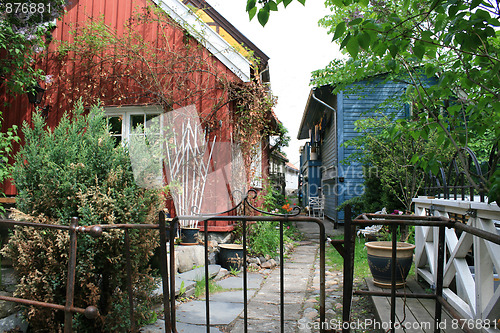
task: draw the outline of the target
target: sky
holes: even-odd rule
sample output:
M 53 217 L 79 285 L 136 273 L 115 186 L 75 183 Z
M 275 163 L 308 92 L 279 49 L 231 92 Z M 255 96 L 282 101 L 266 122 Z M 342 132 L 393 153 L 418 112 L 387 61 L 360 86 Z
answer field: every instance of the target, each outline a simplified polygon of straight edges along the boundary
M 288 130 L 291 140 L 289 147 L 284 149 L 289 161 L 299 168 L 299 149 L 306 141 L 296 139 L 302 117 L 311 87 L 309 83 L 312 71 L 323 68 L 332 60 L 342 56 L 337 45 L 331 42 L 332 36 L 327 34 L 326 29 L 319 27 L 317 21 L 331 12 L 324 7 L 323 0 L 307 0 L 304 7 L 297 1 L 293 1 L 285 10 L 282 4 L 279 5 L 279 11 L 271 13 L 269 21 L 265 27 L 261 27 L 256 17 L 250 22 L 245 9 L 247 0 L 208 0 L 207 2 L 266 54 L 270 57 L 269 63 L 272 93 L 278 97 L 278 103 L 275 108 L 275 112 L 279 119 Z

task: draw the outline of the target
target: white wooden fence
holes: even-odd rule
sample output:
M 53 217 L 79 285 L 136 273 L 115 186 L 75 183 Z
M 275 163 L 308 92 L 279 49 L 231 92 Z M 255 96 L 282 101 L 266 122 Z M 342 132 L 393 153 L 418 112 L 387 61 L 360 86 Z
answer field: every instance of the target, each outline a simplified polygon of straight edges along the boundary
M 470 320 L 465 324 L 473 323 L 474 331 L 483 332 L 500 332 L 500 296 L 500 283 L 499 279 L 500 267 L 500 246 L 465 232 L 459 234 L 454 229 L 446 228 L 445 237 L 445 255 L 443 288 L 443 296 L 448 302 L 464 318 Z M 467 201 L 443 199 L 431 199 L 427 197 L 418 197 L 413 200 L 416 214 L 422 216 L 428 215 L 462 219 L 469 225 L 494 233 L 499 232 L 495 225 L 500 223 L 500 208 L 495 204 L 489 204 L 477 201 Z M 438 227 L 427 227 L 417 226 L 415 232 L 415 241 L 416 245 L 415 264 L 417 274 L 425 280 L 432 288 L 436 285 L 437 273 Z

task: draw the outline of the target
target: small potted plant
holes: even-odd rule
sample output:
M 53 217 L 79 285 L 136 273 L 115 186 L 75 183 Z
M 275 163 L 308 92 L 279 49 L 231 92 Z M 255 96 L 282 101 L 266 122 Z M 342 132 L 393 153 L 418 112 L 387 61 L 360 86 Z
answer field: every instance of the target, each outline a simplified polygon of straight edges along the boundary
M 183 245 L 197 245 L 199 242 L 199 232 L 198 221 L 182 221 L 182 223 L 180 227 L 180 237 L 181 239 L 180 244 Z
M 219 261 L 221 266 L 229 270 L 240 270 L 243 265 L 243 244 L 219 244 Z

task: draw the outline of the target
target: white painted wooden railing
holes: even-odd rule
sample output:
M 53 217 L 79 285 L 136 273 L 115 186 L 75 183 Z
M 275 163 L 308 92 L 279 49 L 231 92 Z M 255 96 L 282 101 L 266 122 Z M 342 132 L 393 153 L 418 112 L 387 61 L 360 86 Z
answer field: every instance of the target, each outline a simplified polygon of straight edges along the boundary
M 462 317 L 479 324 L 473 327 L 486 326 L 488 322 L 492 328 L 488 329 L 474 330 L 480 332 L 500 332 L 500 283 L 499 279 L 500 267 L 500 246 L 465 232 L 458 236 L 454 229 L 446 228 L 445 237 L 445 255 L 443 288 L 443 296 L 456 310 Z M 443 199 L 431 199 L 427 197 L 419 197 L 412 200 L 415 204 L 415 214 L 422 216 L 429 215 L 436 216 L 451 217 L 455 214 L 463 215 L 468 225 L 494 233 L 499 232 L 495 225 L 500 223 L 500 208 L 495 204 L 489 204 L 476 201 L 447 200 Z M 427 227 L 417 226 L 415 232 L 415 267 L 418 275 L 428 282 L 431 287 L 436 285 L 437 273 L 438 227 Z M 473 263 L 467 264 L 466 256 L 473 257 Z M 498 329 L 494 329 L 495 324 Z

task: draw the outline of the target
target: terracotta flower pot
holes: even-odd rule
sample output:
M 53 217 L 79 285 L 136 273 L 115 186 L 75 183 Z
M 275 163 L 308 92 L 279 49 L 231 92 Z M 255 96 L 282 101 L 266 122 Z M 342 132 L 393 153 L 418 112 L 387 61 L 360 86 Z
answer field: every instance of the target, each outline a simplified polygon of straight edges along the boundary
M 374 284 L 382 288 L 391 288 L 391 275 L 392 245 L 392 241 L 377 241 L 375 242 L 369 242 L 365 243 L 368 251 L 368 263 L 374 280 Z M 401 289 L 405 284 L 406 278 L 410 270 L 412 264 L 415 245 L 402 242 L 397 242 L 396 257 L 396 287 Z

